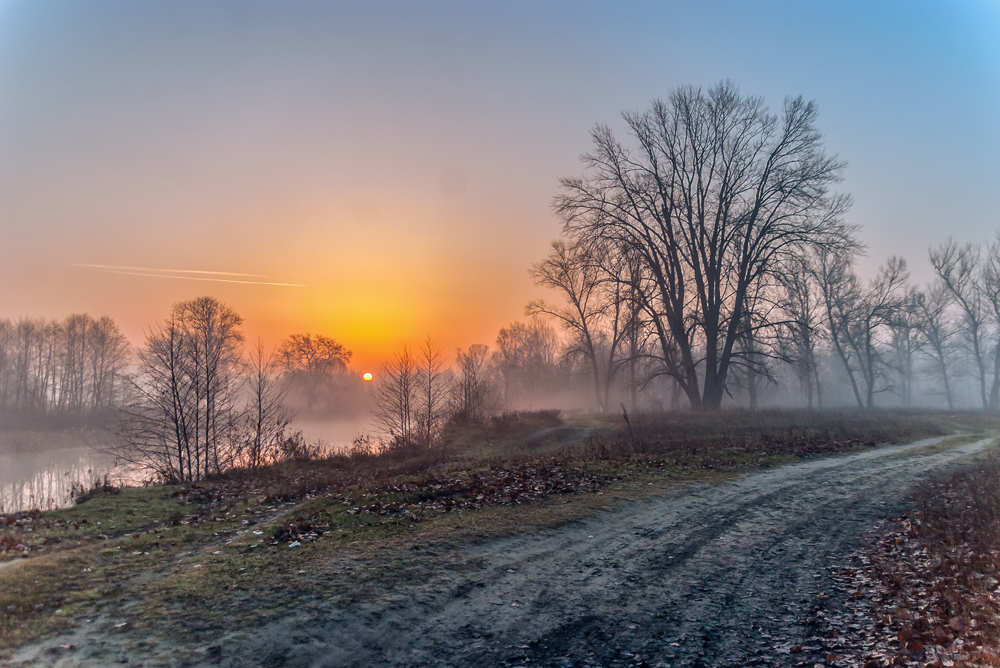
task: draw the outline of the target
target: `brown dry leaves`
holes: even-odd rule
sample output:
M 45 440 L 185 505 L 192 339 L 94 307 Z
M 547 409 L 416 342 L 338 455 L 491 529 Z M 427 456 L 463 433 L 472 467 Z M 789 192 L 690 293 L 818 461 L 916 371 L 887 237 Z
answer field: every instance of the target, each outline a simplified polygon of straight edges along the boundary
M 838 590 L 848 595 L 845 609 L 826 616 L 822 626 L 832 635 L 839 634 L 846 652 L 865 668 L 906 665 L 919 666 L 1000 666 L 1000 507 L 1000 465 L 995 458 L 973 469 L 923 485 L 916 495 L 916 510 L 888 522 L 878 539 L 852 556 L 851 568 L 831 574 Z

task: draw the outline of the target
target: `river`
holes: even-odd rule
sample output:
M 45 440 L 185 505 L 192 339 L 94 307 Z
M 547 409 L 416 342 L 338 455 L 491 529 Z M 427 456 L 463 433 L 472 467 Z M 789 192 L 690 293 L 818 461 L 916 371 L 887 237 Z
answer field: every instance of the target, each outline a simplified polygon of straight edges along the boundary
M 8 513 L 37 508 L 45 510 L 72 505 L 74 488 L 88 488 L 107 477 L 112 484 L 141 484 L 142 479 L 132 466 L 116 466 L 113 457 L 102 451 L 110 436 L 106 431 L 91 429 L 48 430 L 44 429 L 0 429 L 0 513 Z M 352 439 L 364 430 L 365 425 L 357 420 L 300 420 L 293 423 L 293 430 L 301 429 L 308 442 L 321 442 L 327 452 L 342 451 L 350 447 Z
M 34 508 L 49 509 L 71 505 L 73 488 L 89 487 L 106 476 L 113 483 L 138 482 L 121 467 L 116 467 L 112 457 L 100 451 L 108 438 L 107 433 L 99 430 L 53 430 L 15 429 L 0 431 L 0 512 L 15 512 Z

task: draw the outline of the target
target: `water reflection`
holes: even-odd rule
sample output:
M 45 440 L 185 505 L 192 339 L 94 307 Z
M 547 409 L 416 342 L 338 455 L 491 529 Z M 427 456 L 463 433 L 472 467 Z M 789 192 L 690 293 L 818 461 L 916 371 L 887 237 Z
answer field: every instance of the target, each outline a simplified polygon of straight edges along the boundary
M 0 429 L 0 514 L 36 508 L 45 510 L 72 505 L 74 488 L 89 488 L 106 477 L 114 485 L 142 484 L 142 473 L 130 466 L 116 466 L 114 459 L 101 451 L 110 436 L 98 430 L 50 431 L 26 429 Z M 367 426 L 359 420 L 299 420 L 295 421 L 293 428 L 302 430 L 308 442 L 320 442 L 328 452 L 338 452 L 349 448 L 353 439 Z
M 0 512 L 8 513 L 37 508 L 44 510 L 71 505 L 74 487 L 90 488 L 96 481 L 107 479 L 113 484 L 136 483 L 129 471 L 116 466 L 111 457 L 99 451 L 99 443 L 94 443 L 93 434 L 56 432 L 44 433 L 25 431 L 0 432 Z

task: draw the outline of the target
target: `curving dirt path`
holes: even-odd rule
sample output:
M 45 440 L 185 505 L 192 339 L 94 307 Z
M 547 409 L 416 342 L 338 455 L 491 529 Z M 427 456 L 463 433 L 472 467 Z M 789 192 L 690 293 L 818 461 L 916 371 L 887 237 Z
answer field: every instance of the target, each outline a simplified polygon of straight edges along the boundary
M 368 602 L 342 606 L 307 605 L 280 622 L 220 639 L 208 647 L 155 646 L 141 650 L 113 637 L 81 638 L 79 650 L 52 661 L 60 665 L 100 665 L 119 650 L 130 659 L 179 665 L 268 666 L 470 666 L 539 665 L 565 668 L 587 666 L 688 666 L 811 665 L 825 656 L 816 625 L 824 607 L 838 604 L 825 570 L 858 545 L 863 533 L 900 508 L 907 493 L 919 480 L 950 469 L 991 443 L 993 438 L 941 451 L 930 448 L 938 439 L 795 464 L 716 484 L 689 484 L 653 500 L 632 502 L 568 526 L 441 553 L 430 547 L 423 581 L 378 592 Z M 15 654 L 15 662 L 44 665 L 46 655 L 40 645 Z

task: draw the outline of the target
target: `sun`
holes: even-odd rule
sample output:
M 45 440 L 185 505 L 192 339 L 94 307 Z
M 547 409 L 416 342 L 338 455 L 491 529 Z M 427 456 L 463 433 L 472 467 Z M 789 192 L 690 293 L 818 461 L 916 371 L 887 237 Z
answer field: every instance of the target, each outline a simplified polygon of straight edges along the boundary
M 369 382 L 373 380 L 373 374 L 369 372 L 365 372 L 362 377 L 364 381 Z

